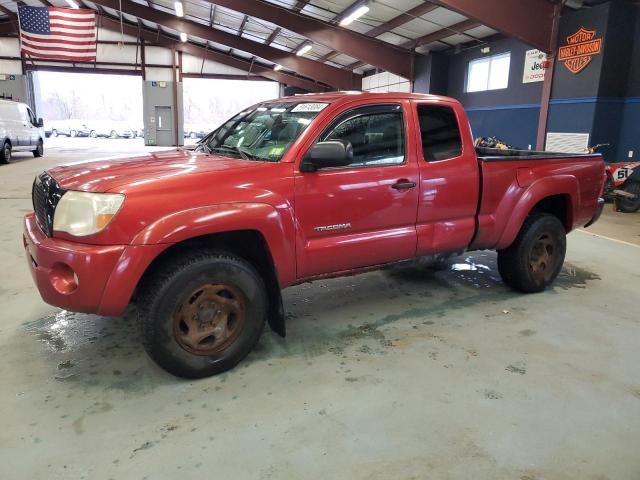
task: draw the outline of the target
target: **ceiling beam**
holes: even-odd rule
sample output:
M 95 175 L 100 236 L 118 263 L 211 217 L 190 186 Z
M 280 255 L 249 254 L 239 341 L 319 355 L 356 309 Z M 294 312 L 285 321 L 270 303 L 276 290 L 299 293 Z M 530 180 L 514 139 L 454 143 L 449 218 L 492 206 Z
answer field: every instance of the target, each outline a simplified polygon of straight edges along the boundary
M 123 32 L 127 35 L 134 36 L 146 41 L 153 45 L 171 49 L 209 60 L 248 72 L 251 68 L 253 74 L 291 86 L 295 86 L 308 91 L 325 91 L 326 87 L 311 80 L 306 79 L 280 71 L 275 72 L 272 68 L 257 64 L 252 65 L 249 61 L 235 57 L 225 53 L 199 46 L 189 42 L 182 42 L 159 32 L 129 24 L 123 23 Z M 100 27 L 111 31 L 120 32 L 120 20 L 102 15 Z M 18 29 L 11 21 L 0 22 L 0 35 L 10 35 L 14 36 L 18 34 Z
M 409 41 L 403 45 L 407 48 L 416 48 L 420 46 L 427 45 L 441 40 L 453 35 L 459 34 L 482 25 L 480 22 L 472 19 L 468 19 L 451 26 Z
M 376 37 L 384 33 L 388 32 L 409 22 L 438 8 L 439 6 L 427 3 L 423 3 L 413 8 L 406 12 L 399 15 L 384 23 L 365 32 L 365 35 L 371 37 Z M 321 61 L 329 61 L 342 53 L 334 50 L 328 53 L 319 59 Z
M 304 9 L 305 6 L 310 3 L 310 0 L 298 0 L 294 6 L 293 9 L 294 11 L 299 12 Z
M 510 37 L 515 38 L 547 53 L 552 53 L 552 33 L 555 14 L 555 4 L 548 0 L 484 0 L 480 2 L 476 0 L 428 0 L 432 3 L 457 12 L 501 32 Z
M 427 14 L 439 7 L 438 6 L 425 2 L 413 8 L 366 32 L 366 36 L 376 37 L 383 33 L 387 32 L 403 25 L 417 18 Z
M 339 89 L 359 89 L 361 85 L 361 76 L 306 58 L 257 42 L 217 29 L 192 21 L 179 18 L 172 14 L 138 4 L 128 0 L 91 0 L 97 5 L 111 8 L 117 11 L 121 8 L 123 12 L 171 29 L 224 45 L 230 48 L 240 50 L 283 66 L 287 69 L 307 77 L 312 78 Z
M 326 46 L 332 49 L 362 60 L 375 66 L 407 78 L 411 77 L 414 54 L 406 50 L 358 33 L 278 6 L 261 0 L 206 0 L 231 9 L 270 22 L 297 33 L 313 41 Z
M 269 36 L 265 41 L 266 46 L 267 45 L 270 45 L 276 38 L 280 33 L 282 29 L 279 27 L 278 27 L 274 29 Z

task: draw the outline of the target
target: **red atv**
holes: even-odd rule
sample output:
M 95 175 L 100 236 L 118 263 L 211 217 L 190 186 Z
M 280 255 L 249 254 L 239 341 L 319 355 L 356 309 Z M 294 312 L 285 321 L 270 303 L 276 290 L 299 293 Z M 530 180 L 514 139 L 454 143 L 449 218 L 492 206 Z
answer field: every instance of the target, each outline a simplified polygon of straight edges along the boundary
M 616 210 L 626 213 L 631 213 L 640 210 L 640 162 L 634 162 L 632 163 L 612 163 L 606 165 L 607 179 L 604 192 L 606 198 L 611 199 L 615 202 Z

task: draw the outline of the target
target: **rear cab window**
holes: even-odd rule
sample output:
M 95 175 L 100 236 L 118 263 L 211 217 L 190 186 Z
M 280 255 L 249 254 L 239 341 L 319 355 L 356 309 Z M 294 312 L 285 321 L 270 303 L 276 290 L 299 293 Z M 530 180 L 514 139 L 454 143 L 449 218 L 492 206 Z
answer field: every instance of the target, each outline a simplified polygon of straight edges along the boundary
M 442 105 L 417 104 L 417 109 L 421 139 L 423 155 L 424 160 L 428 162 L 445 160 L 459 157 L 462 153 L 462 145 L 460 129 L 454 109 L 450 106 Z

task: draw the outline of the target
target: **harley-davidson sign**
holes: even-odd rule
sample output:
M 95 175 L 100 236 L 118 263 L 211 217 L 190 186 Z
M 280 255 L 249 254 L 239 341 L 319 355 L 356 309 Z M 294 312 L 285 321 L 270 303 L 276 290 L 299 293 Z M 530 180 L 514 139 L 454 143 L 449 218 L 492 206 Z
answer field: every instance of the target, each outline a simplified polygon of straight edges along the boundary
M 601 52 L 602 44 L 602 38 L 594 38 L 596 33 L 595 30 L 588 30 L 582 27 L 577 32 L 572 35 L 568 36 L 566 45 L 560 47 L 559 51 L 558 60 L 564 62 L 565 67 L 574 74 L 576 74 L 583 70 L 590 62 L 593 56 Z

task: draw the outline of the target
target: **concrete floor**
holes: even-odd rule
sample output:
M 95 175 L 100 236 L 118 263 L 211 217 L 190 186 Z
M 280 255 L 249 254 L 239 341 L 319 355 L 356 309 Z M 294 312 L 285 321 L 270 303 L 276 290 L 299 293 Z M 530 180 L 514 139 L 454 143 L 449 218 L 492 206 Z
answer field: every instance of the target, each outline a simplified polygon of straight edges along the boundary
M 0 259 L 5 279 L 0 285 L 0 413 L 0 479 L 162 479 L 185 478 L 255 479 L 568 479 L 640 479 L 640 318 L 637 313 L 640 264 L 640 214 L 607 214 L 592 231 L 614 239 L 622 230 L 624 243 L 580 232 L 571 233 L 566 266 L 554 288 L 538 295 L 520 295 L 505 288 L 496 274 L 494 252 L 477 252 L 457 258 L 441 271 L 402 268 L 299 286 L 285 291 L 289 336 L 284 340 L 267 331 L 249 359 L 225 375 L 198 381 L 182 381 L 162 372 L 144 355 L 132 318 L 108 318 L 64 312 L 41 303 L 27 270 L 21 246 L 21 216 L 30 209 L 29 190 L 33 175 L 52 164 L 144 149 L 139 141 L 60 141 L 43 157 L 0 167 Z

